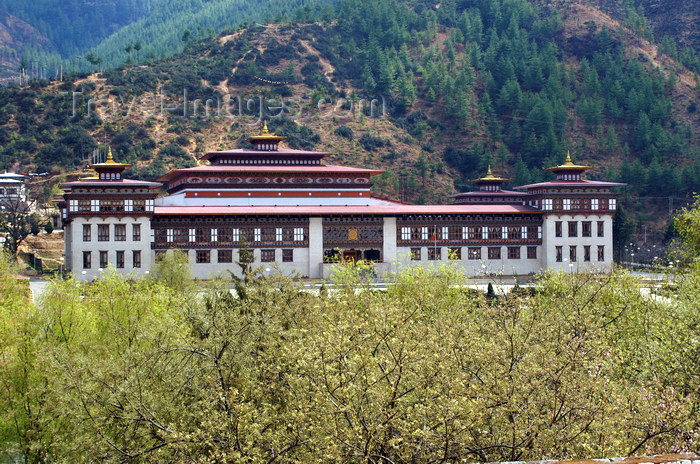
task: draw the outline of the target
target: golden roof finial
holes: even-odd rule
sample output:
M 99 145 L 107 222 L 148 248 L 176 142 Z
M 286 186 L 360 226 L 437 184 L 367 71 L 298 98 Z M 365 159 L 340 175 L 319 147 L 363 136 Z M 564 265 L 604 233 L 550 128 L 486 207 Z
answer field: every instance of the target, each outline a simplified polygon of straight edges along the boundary
M 108 148 L 108 153 L 107 162 L 114 161 L 113 158 L 111 150 L 111 146 L 109 147 Z
M 269 133 L 269 131 L 267 126 L 267 122 L 265 119 L 264 124 L 262 131 L 262 135 L 268 135 Z
M 491 165 L 489 164 L 488 166 L 487 177 L 491 177 L 492 175 Z
M 570 151 L 568 150 L 567 149 L 567 154 L 566 163 L 572 163 L 571 157 L 570 155 Z

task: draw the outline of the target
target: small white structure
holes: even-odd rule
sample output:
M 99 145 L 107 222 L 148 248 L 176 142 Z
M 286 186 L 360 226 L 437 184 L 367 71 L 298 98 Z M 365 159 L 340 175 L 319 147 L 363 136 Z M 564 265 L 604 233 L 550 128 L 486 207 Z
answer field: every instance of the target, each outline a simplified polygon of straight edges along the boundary
M 0 175 L 0 208 L 4 201 L 11 200 L 18 200 L 26 203 L 26 195 L 25 176 L 20 174 L 10 173 L 6 172 Z

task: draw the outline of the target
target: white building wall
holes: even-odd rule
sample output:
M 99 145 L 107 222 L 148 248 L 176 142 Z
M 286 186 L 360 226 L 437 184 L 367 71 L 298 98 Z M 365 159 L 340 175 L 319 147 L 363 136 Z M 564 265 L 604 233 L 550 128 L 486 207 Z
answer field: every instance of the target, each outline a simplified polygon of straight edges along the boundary
M 428 260 L 428 247 L 421 247 L 421 260 L 411 260 L 411 247 L 398 247 L 397 252 L 400 257 L 401 266 L 417 266 L 449 264 L 458 265 L 464 269 L 466 275 L 476 277 L 487 275 L 525 275 L 539 272 L 541 268 L 542 247 L 537 246 L 538 259 L 527 259 L 527 246 L 522 245 L 520 249 L 520 259 L 508 259 L 508 246 L 501 246 L 501 259 L 492 260 L 488 258 L 488 246 L 481 246 L 481 259 L 468 259 L 468 249 L 473 247 L 461 247 L 461 260 L 449 260 L 449 247 L 441 247 L 441 260 Z
M 261 262 L 261 249 L 255 248 L 251 248 L 254 257 L 254 261 L 251 266 L 266 275 L 274 275 L 279 273 L 291 277 L 308 277 L 303 270 L 309 268 L 309 249 L 305 248 L 293 248 L 293 262 L 282 262 L 282 249 L 275 249 L 275 262 Z M 218 249 L 211 249 L 207 248 L 210 252 L 210 263 L 197 263 L 196 258 L 196 249 L 186 250 L 191 269 L 194 277 L 200 279 L 209 279 L 219 277 L 230 279 L 232 274 L 239 278 L 242 278 L 242 270 L 238 263 L 240 259 L 239 249 L 232 249 L 232 263 L 218 263 Z
M 323 270 L 323 219 L 320 217 L 313 217 L 309 219 L 309 265 L 308 278 L 322 278 Z
M 99 251 L 108 251 L 108 262 L 110 267 L 114 267 L 116 272 L 123 275 L 130 275 L 134 277 L 142 277 L 151 272 L 151 265 L 153 261 L 150 243 L 151 237 L 150 217 L 75 217 L 65 232 L 66 243 L 65 248 L 67 268 L 72 272 L 76 280 L 89 281 L 100 276 L 100 268 Z M 126 224 L 126 241 L 115 241 L 114 224 Z M 110 228 L 109 241 L 98 241 L 98 224 L 108 224 Z M 141 250 L 141 268 L 133 268 L 133 250 Z M 83 251 L 91 251 L 91 269 L 83 269 Z M 83 241 L 83 224 L 90 224 L 92 228 L 91 233 L 91 240 L 87 242 Z M 132 224 L 140 224 L 141 232 L 139 241 L 133 241 Z M 116 268 L 117 251 L 124 251 L 124 268 Z M 73 245 L 68 244 L 69 238 Z
M 398 258 L 397 251 L 397 221 L 395 217 L 385 217 L 383 227 L 383 242 L 382 259 L 384 264 L 385 272 L 389 270 L 394 266 L 395 266 Z
M 613 246 L 612 235 L 613 219 L 612 215 L 566 215 L 550 214 L 543 217 L 543 245 L 546 258 L 542 266 L 555 271 L 574 272 L 583 271 L 606 272 L 612 271 L 613 265 Z M 591 221 L 591 237 L 582 237 L 582 221 Z M 576 237 L 568 237 L 568 224 L 571 220 L 578 223 Z M 570 246 L 577 246 L 576 261 L 572 263 L 569 260 Z M 591 246 L 591 258 L 589 262 L 584 261 L 584 246 Z M 603 221 L 604 227 L 604 237 L 598 237 L 597 221 Z M 556 237 L 556 221 L 562 221 L 562 237 Z M 556 246 L 562 246 L 562 262 L 556 262 Z M 598 249 L 600 245 L 604 246 L 604 261 L 598 261 Z

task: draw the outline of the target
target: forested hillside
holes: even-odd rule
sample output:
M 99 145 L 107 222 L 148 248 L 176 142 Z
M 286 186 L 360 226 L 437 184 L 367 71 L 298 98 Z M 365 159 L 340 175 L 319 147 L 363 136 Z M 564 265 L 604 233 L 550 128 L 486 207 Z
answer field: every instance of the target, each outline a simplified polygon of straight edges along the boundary
M 119 158 L 135 164 L 132 175 L 152 179 L 171 166 L 194 165 L 195 157 L 208 150 L 235 146 L 254 131 L 260 115 L 271 120 L 271 129 L 289 137 L 290 146 L 328 150 L 344 163 L 387 170 L 377 181 L 377 191 L 397 198 L 405 189 L 409 201 L 446 201 L 446 195 L 468 188 L 467 180 L 483 174 L 489 163 L 501 174 L 513 176 L 512 185 L 547 179 L 541 168 L 561 162 L 569 150 L 576 161 L 596 165 L 591 177 L 626 182 L 625 203 L 636 210 L 638 221 L 663 228 L 668 205 L 700 189 L 698 89 L 696 75 L 632 27 L 589 5 L 568 2 L 564 7 L 538 6 L 525 0 L 449 0 L 445 2 L 348 0 L 320 8 L 302 8 L 291 15 L 296 22 L 265 27 L 251 26 L 219 37 L 200 40 L 185 36 L 186 50 L 172 59 L 51 83 L 34 82 L 30 88 L 12 88 L 0 91 L 0 169 L 18 161 L 28 169 L 50 170 L 78 167 L 100 144 L 109 143 Z M 227 96 L 284 99 L 289 104 L 281 119 L 271 104 L 247 103 L 230 117 L 204 114 L 192 101 L 226 101 Z M 356 109 L 350 118 L 350 100 L 385 98 L 387 118 L 372 118 Z M 174 110 L 145 114 L 142 102 L 163 97 Z M 87 98 L 105 99 L 88 118 Z M 317 110 L 319 102 L 327 108 L 330 101 L 340 105 L 331 113 Z M 72 91 L 83 91 L 76 101 L 77 115 L 72 114 Z M 188 91 L 189 106 L 182 103 L 183 90 Z
M 5 12 L 13 15 L 32 25 L 51 41 L 63 57 L 81 53 L 124 26 L 146 14 L 158 0 L 103 0 L 96 2 L 89 2 L 82 0 L 13 0 L 0 3 L 0 12 Z

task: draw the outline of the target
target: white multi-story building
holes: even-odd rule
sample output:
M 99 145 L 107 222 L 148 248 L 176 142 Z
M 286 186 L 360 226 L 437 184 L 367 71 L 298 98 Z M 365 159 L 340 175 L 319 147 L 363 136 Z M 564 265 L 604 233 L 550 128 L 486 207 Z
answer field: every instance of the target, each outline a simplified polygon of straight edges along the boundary
M 378 274 L 408 266 L 448 261 L 463 266 L 468 274 L 501 273 L 509 275 L 525 275 L 547 269 L 609 271 L 612 267 L 612 222 L 616 207 L 613 188 L 622 184 L 584 180 L 583 174 L 590 167 L 573 164 L 569 157 L 563 165 L 548 169 L 557 175 L 557 180 L 520 187 L 518 192 L 501 190 L 500 185 L 506 180 L 490 174 L 475 181 L 481 189 L 454 196 L 454 205 L 412 205 L 373 196 L 371 178 L 382 171 L 322 164 L 326 153 L 279 148 L 282 138 L 269 134 L 265 125 L 262 135 L 251 137 L 252 148 L 207 153 L 202 159 L 210 164 L 172 171 L 158 180 L 164 184 L 166 195 L 158 196 L 161 184 L 123 179 L 120 174 L 130 166 L 112 161 L 93 165 L 98 176 L 62 184 L 65 193 L 59 201 L 66 227 L 66 265 L 78 279 L 94 279 L 108 264 L 125 274 L 143 275 L 161 254 L 172 248 L 186 252 L 195 277 L 208 278 L 231 271 L 240 275 L 240 252 L 252 253 L 254 265 L 273 266 L 286 273 L 313 278 L 327 278 L 337 261 L 361 259 L 372 262 Z
M 15 201 L 26 202 L 26 195 L 25 176 L 19 174 L 4 172 L 6 173 L 0 174 L 0 209 L 3 203 L 9 201 Z

